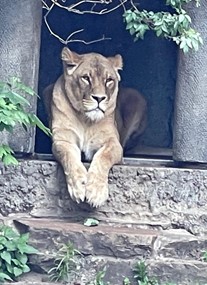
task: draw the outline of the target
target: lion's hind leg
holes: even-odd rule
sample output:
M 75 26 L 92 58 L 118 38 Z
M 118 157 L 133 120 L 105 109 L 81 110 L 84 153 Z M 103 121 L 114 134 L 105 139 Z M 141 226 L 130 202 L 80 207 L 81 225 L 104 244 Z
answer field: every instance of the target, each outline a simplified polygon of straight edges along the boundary
M 116 120 L 121 144 L 125 152 L 130 149 L 134 147 L 138 142 L 139 137 L 144 131 L 146 127 L 147 123 L 147 116 L 146 112 L 147 106 L 146 102 L 143 96 L 139 92 L 134 89 L 130 88 L 121 88 L 119 92 L 117 103 L 116 116 Z

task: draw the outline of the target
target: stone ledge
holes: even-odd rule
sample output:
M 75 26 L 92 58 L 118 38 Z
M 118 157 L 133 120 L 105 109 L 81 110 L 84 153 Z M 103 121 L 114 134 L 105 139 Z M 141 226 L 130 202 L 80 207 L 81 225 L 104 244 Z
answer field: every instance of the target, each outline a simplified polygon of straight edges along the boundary
M 175 226 L 179 223 L 181 227 L 190 227 L 190 223 L 189 219 L 197 220 L 196 217 L 202 220 L 191 223 L 195 231 L 199 222 L 205 222 L 206 205 L 207 195 L 206 191 L 207 179 L 206 177 L 207 171 L 203 170 L 145 167 L 115 166 L 110 173 L 109 180 L 111 193 L 110 198 L 107 204 L 96 211 L 94 211 L 84 204 L 78 205 L 70 200 L 67 192 L 63 173 L 61 169 L 55 162 L 33 161 L 24 161 L 18 167 L 0 169 L 3 175 L 0 187 L 2 195 L 0 199 L 1 211 L 3 215 L 14 212 L 28 212 L 32 215 L 42 217 L 46 216 L 61 217 L 79 216 L 83 209 L 104 219 L 108 218 L 123 221 L 134 222 L 142 224 L 150 223 L 155 226 L 161 224 L 166 227 Z
M 87 204 L 83 203 L 78 205 L 70 199 L 67 191 L 64 176 L 61 168 L 56 162 L 48 161 L 29 160 L 23 161 L 16 167 L 0 167 L 1 180 L 0 183 L 0 211 L 3 216 L 7 216 L 14 213 L 27 213 L 34 217 L 74 218 L 90 216 L 93 216 L 101 220 L 136 224 L 141 227 L 157 229 L 183 228 L 191 233 L 196 234 L 207 233 L 207 170 L 203 169 L 183 169 L 168 167 L 151 167 L 119 165 L 113 167 L 109 176 L 110 195 L 109 199 L 105 205 L 96 210 L 90 208 Z
M 168 258 L 180 260 L 191 260 L 202 261 L 202 252 L 207 249 L 207 240 L 206 236 L 198 237 L 192 235 L 183 230 L 155 230 L 141 229 L 134 227 L 129 227 L 125 225 L 110 225 L 102 223 L 95 227 L 88 227 L 81 224 L 55 219 L 20 219 L 13 221 L 18 229 L 23 232 L 30 232 L 30 239 L 36 243 L 41 249 L 43 254 L 46 254 L 57 251 L 57 247 L 61 244 L 65 244 L 70 240 L 78 250 L 85 256 L 89 255 L 98 256 L 107 256 L 115 258 L 128 259 L 138 259 L 142 258 L 146 259 L 151 258 L 157 259 L 162 258 Z

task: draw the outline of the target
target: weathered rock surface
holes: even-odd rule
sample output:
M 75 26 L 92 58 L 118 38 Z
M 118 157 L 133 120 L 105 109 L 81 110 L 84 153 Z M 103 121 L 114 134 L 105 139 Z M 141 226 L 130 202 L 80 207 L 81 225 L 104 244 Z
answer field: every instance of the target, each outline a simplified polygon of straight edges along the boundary
M 70 199 L 61 167 L 55 162 L 29 160 L 21 162 L 17 167 L 0 167 L 0 213 L 4 216 L 14 213 L 28 213 L 34 217 L 47 217 L 72 218 L 85 217 L 93 215 L 101 220 L 131 223 L 146 227 L 159 229 L 162 228 L 183 228 L 194 234 L 207 233 L 207 169 L 182 169 L 170 167 L 150 167 L 121 165 L 114 166 L 109 175 L 110 197 L 105 205 L 96 210 L 91 208 L 87 204 L 83 203 L 78 205 Z
M 30 232 L 31 244 L 40 250 L 40 254 L 31 257 L 32 270 L 38 272 L 40 276 L 53 266 L 54 258 L 61 245 L 71 241 L 82 254 L 78 259 L 80 272 L 73 278 L 71 285 L 78 284 L 82 285 L 95 278 L 96 273 L 106 267 L 105 281 L 109 281 L 111 285 L 121 285 L 125 276 L 131 279 L 132 285 L 136 283 L 133 278 L 134 274 L 132 270 L 137 261 L 144 260 L 148 266 L 150 276 L 154 276 L 162 282 L 173 282 L 177 285 L 197 284 L 202 285 L 207 284 L 207 264 L 203 260 L 203 253 L 207 248 L 207 170 L 192 168 L 185 169 L 161 166 L 121 165 L 114 166 L 109 175 L 110 197 L 106 204 L 98 209 L 93 209 L 84 203 L 78 205 L 69 198 L 62 169 L 55 161 L 44 161 L 30 160 L 21 162 L 17 167 L 0 167 L 0 207 L 1 219 L 8 224 L 13 223 L 20 232 Z M 87 217 L 96 217 L 101 223 L 96 227 L 87 227 L 82 224 Z M 26 284 L 37 285 L 35 278 L 22 280 L 18 285 Z M 43 280 L 39 278 L 37 283 L 47 285 L 48 279 Z
M 62 244 L 67 244 L 69 240 L 81 252 L 81 256 L 76 260 L 79 265 L 79 272 L 71 280 L 82 283 L 84 278 L 85 283 L 94 279 L 97 272 L 106 268 L 106 280 L 115 285 L 121 284 L 126 276 L 130 277 L 133 285 L 133 274 L 132 270 L 138 261 L 143 260 L 148 264 L 149 274 L 164 282 L 169 281 L 179 284 L 195 284 L 196 281 L 203 285 L 207 280 L 207 263 L 203 262 L 203 252 L 207 247 L 206 237 L 197 237 L 182 230 L 149 230 L 117 224 L 110 225 L 102 223 L 96 227 L 87 227 L 79 223 L 73 223 L 62 220 L 20 218 L 15 221 L 15 225 L 23 232 L 26 231 L 30 232 L 30 240 L 32 244 L 41 250 L 40 254 L 32 257 L 30 260 L 31 264 L 36 265 L 37 272 L 47 272 L 49 268 L 53 267 L 53 263 L 58 249 Z

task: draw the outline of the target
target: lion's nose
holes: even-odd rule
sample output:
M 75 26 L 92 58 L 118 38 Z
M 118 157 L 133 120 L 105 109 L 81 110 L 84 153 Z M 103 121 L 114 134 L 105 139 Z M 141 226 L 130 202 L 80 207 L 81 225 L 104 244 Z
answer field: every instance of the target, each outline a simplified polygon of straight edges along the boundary
M 91 95 L 92 99 L 96 100 L 98 103 L 99 103 L 107 98 L 105 97 L 107 96 L 103 95 L 99 96 L 95 95 Z

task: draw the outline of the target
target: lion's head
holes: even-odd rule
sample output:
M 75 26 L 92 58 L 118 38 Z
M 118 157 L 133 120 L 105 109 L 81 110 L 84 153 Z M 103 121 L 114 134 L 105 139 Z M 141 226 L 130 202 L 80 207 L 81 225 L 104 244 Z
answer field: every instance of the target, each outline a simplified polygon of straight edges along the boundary
M 62 51 L 61 57 L 62 57 L 64 71 L 65 89 L 67 97 L 75 110 L 83 114 L 92 121 L 97 121 L 102 119 L 105 115 L 109 115 L 114 112 L 118 90 L 118 83 L 120 79 L 118 72 L 118 70 L 122 69 L 122 57 L 119 55 L 107 58 L 99 54 L 93 53 L 80 55 L 71 51 L 65 47 Z

